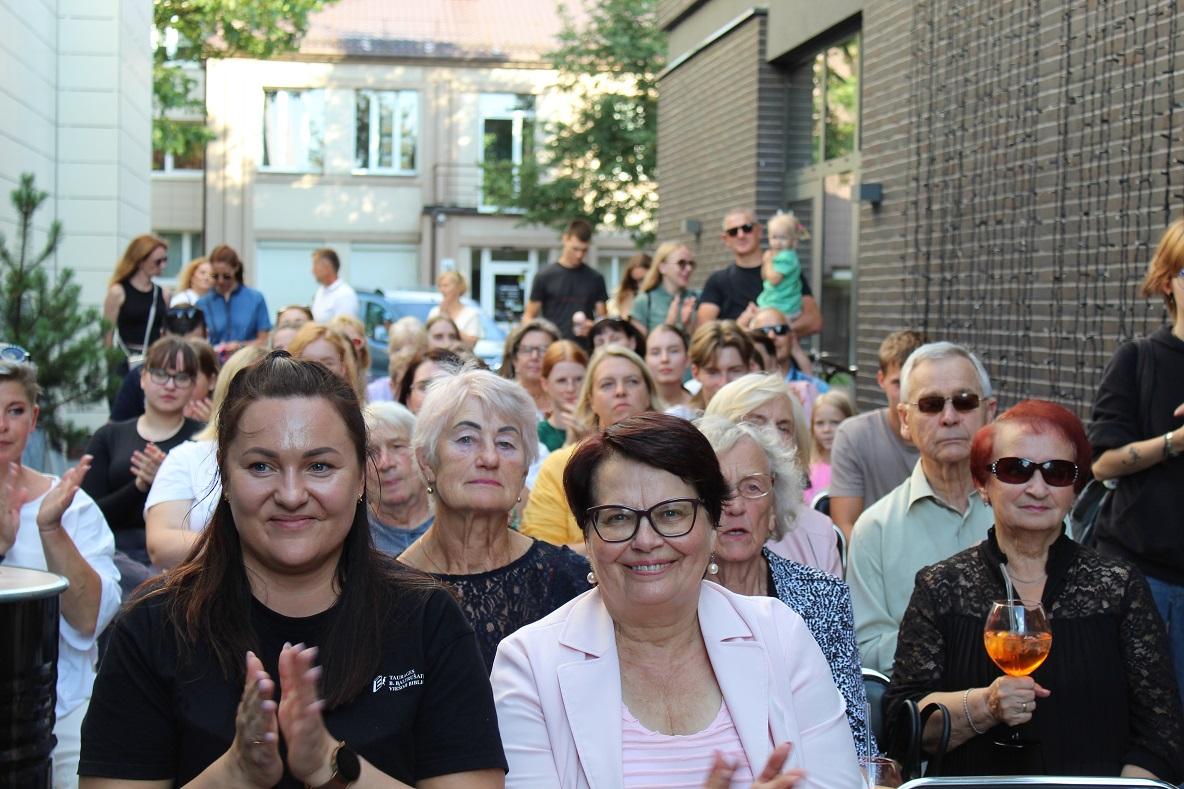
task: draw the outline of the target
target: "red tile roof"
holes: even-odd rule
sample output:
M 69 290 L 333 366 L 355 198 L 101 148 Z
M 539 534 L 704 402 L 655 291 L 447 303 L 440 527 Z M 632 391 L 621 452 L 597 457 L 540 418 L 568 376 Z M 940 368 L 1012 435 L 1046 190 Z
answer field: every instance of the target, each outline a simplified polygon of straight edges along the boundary
M 561 25 L 557 0 L 341 0 L 311 17 L 309 28 L 299 51 L 306 54 L 335 54 L 438 58 L 466 58 L 477 57 L 516 60 L 537 60 L 543 52 L 555 48 Z M 565 5 L 577 19 L 583 16 L 578 0 L 570 0 Z

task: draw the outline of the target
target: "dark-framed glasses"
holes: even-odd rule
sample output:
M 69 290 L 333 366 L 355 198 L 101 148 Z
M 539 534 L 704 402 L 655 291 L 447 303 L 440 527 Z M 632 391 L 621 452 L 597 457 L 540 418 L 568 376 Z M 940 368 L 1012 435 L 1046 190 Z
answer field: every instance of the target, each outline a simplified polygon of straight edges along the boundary
M 1071 461 L 1055 459 L 1038 463 L 1027 458 L 1011 457 L 1003 457 L 991 463 L 991 472 L 999 481 L 1009 484 L 1026 484 L 1039 469 L 1046 484 L 1053 487 L 1065 487 L 1075 484 L 1079 471 L 1078 466 Z
M 769 495 L 773 488 L 775 477 L 770 474 L 761 473 L 748 475 L 740 479 L 730 491 L 731 496 L 738 495 L 747 499 L 759 499 Z
M 542 357 L 546 352 L 549 346 L 532 346 L 522 345 L 517 348 L 516 354 L 525 357 Z
M 182 371 L 170 372 L 166 370 L 158 368 L 153 368 L 148 370 L 148 375 L 152 382 L 158 385 L 166 385 L 170 379 L 179 387 L 185 387 L 194 383 L 194 376 L 190 373 Z
M 656 533 L 665 538 L 681 537 L 689 533 L 694 527 L 700 503 L 698 499 L 680 498 L 663 501 L 646 510 L 640 510 L 622 505 L 602 505 L 589 508 L 585 514 L 586 523 L 593 528 L 602 541 L 611 543 L 624 542 L 633 539 L 639 529 L 642 518 L 647 519 Z
M 29 351 L 22 347 L 11 343 L 0 343 L 0 360 L 22 363 L 29 362 L 32 357 Z
M 726 229 L 724 233 L 730 237 L 734 238 L 742 232 L 745 234 L 749 234 L 753 232 L 755 227 L 754 223 L 744 223 L 744 224 Z
M 696 261 L 692 260 L 681 259 L 676 261 L 675 260 L 675 265 L 682 269 L 689 269 L 693 270 L 696 265 Z
M 761 327 L 757 330 L 767 335 L 769 334 L 773 334 L 777 336 L 785 336 L 790 332 L 791 328 L 788 324 L 778 324 L 774 325 Z
M 949 397 L 938 395 L 925 396 L 920 398 L 913 404 L 922 414 L 938 414 L 943 411 L 947 402 L 951 403 L 956 411 L 963 413 L 972 412 L 980 406 L 981 400 L 979 395 L 969 392 L 962 392 Z

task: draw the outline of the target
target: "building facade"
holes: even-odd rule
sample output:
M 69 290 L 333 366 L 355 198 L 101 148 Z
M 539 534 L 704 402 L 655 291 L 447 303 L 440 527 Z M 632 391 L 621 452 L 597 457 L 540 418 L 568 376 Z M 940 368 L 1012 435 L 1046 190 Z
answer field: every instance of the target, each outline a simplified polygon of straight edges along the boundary
M 733 0 L 663 0 L 659 20 L 670 36 L 670 63 L 662 76 L 659 109 L 660 238 L 679 238 L 698 245 L 702 276 L 727 259 L 718 237 L 722 214 L 733 205 L 754 206 L 763 220 L 779 209 L 794 209 L 813 235 L 799 250 L 825 318 L 817 349 L 859 364 L 858 393 L 863 406 L 883 401 L 875 388 L 876 348 L 885 334 L 906 327 L 969 345 L 984 357 L 1005 405 L 1025 397 L 1048 397 L 1087 413 L 1101 369 L 1121 340 L 1150 331 L 1165 319 L 1161 300 L 1140 298 L 1137 288 L 1160 233 L 1184 205 L 1180 86 L 1184 8 L 1172 0 L 1134 0 L 1123 5 L 1062 2 L 994 4 L 957 0 L 843 0 L 825 4 L 772 0 L 759 6 Z
M 316 247 L 333 246 L 342 258 L 343 277 L 357 288 L 389 290 L 430 286 L 440 270 L 450 268 L 467 275 L 471 295 L 493 317 L 506 323 L 520 316 L 534 271 L 558 255 L 559 235 L 552 229 L 522 225 L 517 215 L 499 210 L 484 183 L 482 163 L 493 160 L 516 164 L 533 155 L 546 120 L 563 114 L 566 105 L 541 54 L 554 46 L 560 23 L 554 3 L 503 1 L 463 5 L 467 15 L 459 18 L 451 4 L 343 0 L 315 16 L 298 54 L 279 60 L 229 59 L 207 63 L 204 86 L 208 121 L 217 138 L 185 167 L 158 159 L 153 181 L 153 227 L 178 248 L 171 269 L 220 242 L 236 247 L 246 263 L 248 282 L 262 290 L 273 309 L 310 300 L 315 287 L 309 257 Z M 627 237 L 607 235 L 596 238 L 588 261 L 613 279 L 633 250 Z

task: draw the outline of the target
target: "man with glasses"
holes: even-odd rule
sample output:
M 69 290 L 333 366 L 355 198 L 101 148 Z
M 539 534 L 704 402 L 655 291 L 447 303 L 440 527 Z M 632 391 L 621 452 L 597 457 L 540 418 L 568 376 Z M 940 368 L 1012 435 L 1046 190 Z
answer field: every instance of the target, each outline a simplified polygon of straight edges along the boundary
M 782 311 L 776 308 L 760 308 L 753 317 L 750 330 L 768 337 L 772 341 L 778 370 L 772 372 L 778 372 L 789 382 L 799 381 L 807 383 L 816 388 L 816 394 L 828 391 L 829 385 L 813 375 L 813 367 L 809 357 L 801 346 L 790 321 Z
M 704 287 L 697 313 L 698 326 L 715 319 L 735 319 L 743 326 L 747 326 L 756 310 L 756 301 L 763 286 L 761 271 L 763 256 L 761 245 L 762 228 L 751 209 L 739 208 L 729 211 L 724 218 L 721 239 L 733 256 L 733 264 L 711 274 Z M 822 327 L 822 318 L 804 271 L 801 276 L 802 294 L 802 313 L 791 322 L 797 337 L 805 337 L 818 333 Z
M 982 542 L 993 521 L 991 510 L 976 491 L 970 468 L 970 446 L 976 431 L 994 418 L 996 405 L 988 375 L 979 360 L 965 348 L 946 341 L 921 346 L 909 356 L 902 369 L 899 411 L 902 435 L 915 444 L 921 456 L 908 479 L 865 511 L 856 522 L 850 546 L 847 578 L 853 598 L 857 639 L 864 666 L 891 673 L 899 626 L 909 603 L 917 571 Z
M 578 328 L 574 325 L 577 315 L 599 318 L 606 316 L 607 289 L 602 274 L 583 263 L 589 249 L 593 228 L 586 220 L 578 219 L 571 222 L 562 236 L 562 251 L 558 261 L 540 270 L 534 278 L 529 299 L 522 317 L 523 324 L 540 316 L 557 326 L 565 340 L 586 334 L 591 325 L 591 321 L 582 321 Z
M 859 414 L 840 423 L 831 449 L 830 516 L 849 541 L 856 521 L 861 513 L 908 478 L 919 458 L 919 453 L 912 442 L 902 437 L 899 412 L 901 371 L 908 358 L 923 342 L 921 334 L 913 330 L 901 330 L 888 335 L 881 343 L 878 353 L 879 369 L 876 375 L 876 382 L 887 397 L 887 407 Z

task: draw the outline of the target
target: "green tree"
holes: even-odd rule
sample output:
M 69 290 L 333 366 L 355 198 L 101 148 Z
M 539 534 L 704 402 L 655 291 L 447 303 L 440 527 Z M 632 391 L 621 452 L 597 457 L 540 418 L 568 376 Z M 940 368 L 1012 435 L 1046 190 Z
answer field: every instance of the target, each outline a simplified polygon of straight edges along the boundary
M 84 440 L 88 433 L 63 418 L 60 412 L 67 405 L 95 402 L 106 393 L 108 364 L 114 360 L 102 340 L 106 327 L 97 309 L 80 307 L 80 288 L 71 269 L 63 268 L 52 278 L 43 263 L 55 252 L 62 238 L 62 226 L 56 219 L 51 225 L 44 247 L 37 253 L 32 250 L 32 221 L 35 213 L 49 195 L 35 187 L 33 174 L 25 173 L 10 197 L 19 217 L 14 249 L 9 249 L 7 239 L 0 232 L 0 341 L 16 344 L 28 350 L 38 369 L 38 380 L 43 390 L 39 423 L 53 446 L 65 448 Z
M 567 8 L 559 6 L 563 24 L 558 48 L 546 55 L 549 64 L 558 71 L 558 89 L 571 96 L 574 110 L 570 118 L 548 124 L 543 131 L 545 140 L 539 155 L 517 166 L 505 161 L 485 159 L 484 170 L 486 201 L 523 211 L 525 222 L 560 228 L 579 215 L 599 226 L 627 231 L 640 247 L 651 242 L 658 195 L 655 184 L 657 103 L 657 75 L 665 61 L 665 38 L 656 21 L 657 0 L 603 0 L 585 5 L 585 21 L 579 26 Z
M 179 156 L 208 142 L 214 135 L 204 124 L 176 120 L 178 114 L 204 118 L 204 100 L 194 94 L 196 80 L 184 72 L 183 62 L 204 64 L 208 58 L 247 57 L 264 59 L 295 50 L 307 28 L 309 16 L 337 0 L 154 0 L 155 39 L 153 81 L 154 99 L 153 148 Z

